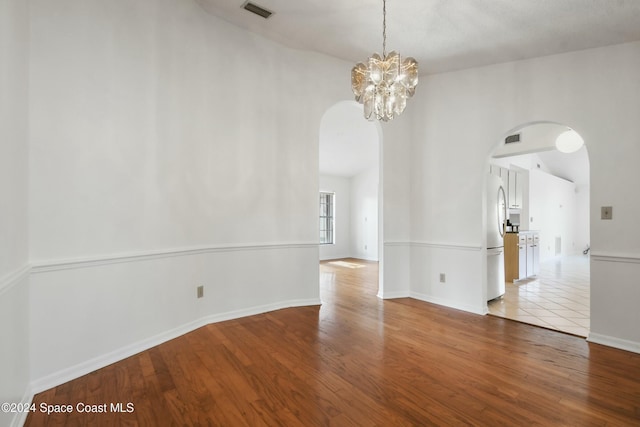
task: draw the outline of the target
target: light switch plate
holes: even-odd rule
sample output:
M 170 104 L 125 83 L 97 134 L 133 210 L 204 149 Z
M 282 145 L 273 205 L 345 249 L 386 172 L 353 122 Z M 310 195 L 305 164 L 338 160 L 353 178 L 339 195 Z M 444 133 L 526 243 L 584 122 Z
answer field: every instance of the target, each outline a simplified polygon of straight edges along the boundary
M 601 207 L 601 219 L 604 220 L 611 220 L 612 218 L 612 207 L 610 206 L 605 206 Z

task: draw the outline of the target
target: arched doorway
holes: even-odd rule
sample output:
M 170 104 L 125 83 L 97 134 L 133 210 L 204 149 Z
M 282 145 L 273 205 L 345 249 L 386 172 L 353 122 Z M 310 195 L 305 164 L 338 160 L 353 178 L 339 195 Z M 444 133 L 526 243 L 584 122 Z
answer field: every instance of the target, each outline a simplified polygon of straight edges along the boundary
M 380 183 L 382 136 L 380 123 L 367 121 L 363 116 L 362 105 L 354 101 L 341 101 L 328 108 L 321 120 L 319 135 L 319 191 L 325 199 L 325 207 L 332 203 L 334 226 L 332 230 L 333 238 L 329 236 L 326 216 L 320 220 L 325 236 L 319 250 L 320 260 L 352 258 L 378 262 L 380 272 L 383 264 L 381 245 L 382 235 L 382 209 L 383 197 Z M 382 274 L 379 274 L 379 290 L 382 289 Z
M 504 257 L 505 267 L 505 292 L 502 297 L 488 303 L 488 310 L 490 314 L 586 337 L 589 331 L 590 311 L 589 218 L 589 159 L 585 145 L 571 153 L 560 153 L 555 145 L 558 136 L 569 130 L 568 126 L 552 122 L 535 122 L 518 126 L 506 134 L 488 157 L 488 174 L 500 177 L 508 193 L 519 193 L 508 201 L 507 206 L 511 234 L 505 235 Z

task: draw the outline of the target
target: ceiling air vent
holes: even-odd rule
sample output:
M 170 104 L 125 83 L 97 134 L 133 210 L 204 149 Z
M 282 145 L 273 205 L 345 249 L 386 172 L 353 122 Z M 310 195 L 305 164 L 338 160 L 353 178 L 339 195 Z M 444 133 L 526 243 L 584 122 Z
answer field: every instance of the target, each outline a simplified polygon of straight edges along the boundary
M 248 1 L 244 3 L 242 7 L 246 10 L 262 17 L 266 19 L 270 17 L 273 13 L 273 12 L 267 10 L 249 1 Z
M 505 144 L 516 143 L 521 141 L 520 136 L 522 135 L 520 134 L 513 134 L 515 135 L 511 135 L 505 138 Z

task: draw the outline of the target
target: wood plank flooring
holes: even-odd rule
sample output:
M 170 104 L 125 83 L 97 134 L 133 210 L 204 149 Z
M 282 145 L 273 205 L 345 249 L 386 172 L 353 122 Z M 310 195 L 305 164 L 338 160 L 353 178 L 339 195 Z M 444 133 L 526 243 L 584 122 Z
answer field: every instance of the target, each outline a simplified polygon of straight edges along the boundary
M 210 325 L 35 396 L 34 404 L 107 404 L 107 413 L 30 414 L 25 426 L 382 426 L 437 425 L 518 426 L 523 425 L 618 426 L 640 425 L 640 355 L 589 343 L 581 338 L 492 316 L 479 316 L 410 299 L 377 300 L 377 264 L 348 259 L 339 264 L 324 262 L 320 266 L 322 306 L 293 308 Z M 109 405 L 117 402 L 133 404 L 133 412 L 111 413 Z

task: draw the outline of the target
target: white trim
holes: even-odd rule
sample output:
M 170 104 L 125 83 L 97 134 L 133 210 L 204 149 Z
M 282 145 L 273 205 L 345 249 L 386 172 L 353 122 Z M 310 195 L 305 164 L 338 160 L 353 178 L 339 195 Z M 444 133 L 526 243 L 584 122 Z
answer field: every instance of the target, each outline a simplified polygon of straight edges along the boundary
M 28 277 L 31 271 L 31 265 L 25 265 L 17 270 L 16 270 L 5 275 L 4 277 L 0 278 L 0 295 L 8 291 L 17 284 L 21 282 Z
M 20 268 L 3 276 L 0 280 L 0 296 L 9 291 L 17 285 L 21 283 L 28 278 L 31 271 L 31 266 L 27 264 Z M 9 425 L 11 427 L 18 427 L 24 425 L 27 415 L 26 411 L 21 413 L 15 413 Z M 32 400 L 34 395 L 29 387 L 26 388 L 20 403 L 30 403 Z
M 378 293 L 377 296 L 378 298 L 386 300 L 387 299 L 407 298 L 411 297 L 410 296 L 409 292 L 405 291 L 397 291 L 393 292 L 386 292 Z
M 478 252 L 482 250 L 483 247 L 469 244 L 455 244 L 441 243 L 421 241 L 413 241 L 410 243 L 412 247 L 422 247 L 438 249 L 455 250 L 469 251 Z
M 297 249 L 316 248 L 319 244 L 316 242 L 294 242 L 290 243 L 276 243 L 233 245 L 215 245 L 170 249 L 144 251 L 132 253 L 118 254 L 99 256 L 84 258 L 63 259 L 43 261 L 37 261 L 32 264 L 32 273 L 35 274 L 52 271 L 82 268 L 121 263 L 144 261 L 173 257 L 186 256 L 211 253 L 239 251 L 249 251 L 281 249 Z
M 411 242 L 409 241 L 386 241 L 382 244 L 385 246 L 391 246 L 389 247 L 398 246 L 411 246 Z
M 209 324 L 268 312 L 291 307 L 297 307 L 317 305 L 321 305 L 321 301 L 317 299 L 307 299 L 305 300 L 292 300 L 264 305 L 207 316 L 201 318 L 135 343 L 125 346 L 106 354 L 94 358 L 35 380 L 31 382 L 30 388 L 33 394 L 39 393 L 62 384 L 146 350 L 170 340 L 181 336 L 194 330 Z
M 471 244 L 455 243 L 454 244 L 437 242 L 419 241 L 385 241 L 383 246 L 396 247 L 422 247 L 438 249 L 459 250 L 476 252 L 481 251 L 484 247 Z
M 415 299 L 449 308 L 460 310 L 471 313 L 481 315 L 485 315 L 486 313 L 484 308 L 465 304 L 460 304 L 456 302 L 441 298 L 433 297 L 423 294 L 411 291 L 410 293 L 410 297 Z
M 611 262 L 634 263 L 640 263 L 640 254 L 618 253 L 596 252 L 592 252 L 590 257 L 592 261 L 601 262 Z
M 631 341 L 596 333 L 591 332 L 587 338 L 587 341 L 607 346 L 640 354 L 640 343 L 638 342 Z
M 24 412 L 20 413 L 16 413 L 9 427 L 19 427 L 24 425 L 26 421 L 27 416 L 29 412 Z M 20 402 L 24 404 L 29 404 L 33 402 L 34 394 L 31 389 L 27 389 L 24 394 Z

